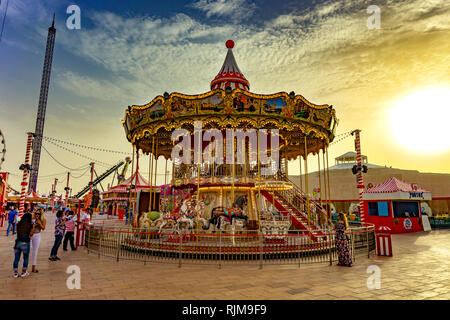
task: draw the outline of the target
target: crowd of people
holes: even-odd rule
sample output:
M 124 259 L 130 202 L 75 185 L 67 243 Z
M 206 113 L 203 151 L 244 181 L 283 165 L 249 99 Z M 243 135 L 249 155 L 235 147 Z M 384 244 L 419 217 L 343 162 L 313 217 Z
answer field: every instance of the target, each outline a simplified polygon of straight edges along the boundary
M 36 208 L 28 211 L 20 218 L 14 205 L 8 213 L 8 226 L 6 235 L 9 236 L 11 230 L 13 235 L 17 234 L 14 246 L 13 276 L 16 278 L 29 276 L 28 267 L 31 252 L 32 273 L 38 273 L 37 264 L 37 259 L 41 237 L 41 233 L 47 228 L 47 221 L 44 216 L 44 210 L 40 208 Z M 89 224 L 91 216 L 84 212 L 79 221 L 77 215 L 68 207 L 63 210 L 58 210 L 56 214 L 55 228 L 54 232 L 55 240 L 48 259 L 50 261 L 56 261 L 61 260 L 58 256 L 58 250 L 62 242 L 63 250 L 67 252 L 69 243 L 72 251 L 76 251 L 75 240 L 75 229 L 77 223 L 84 224 Z M 19 275 L 19 262 L 22 256 L 22 269 Z

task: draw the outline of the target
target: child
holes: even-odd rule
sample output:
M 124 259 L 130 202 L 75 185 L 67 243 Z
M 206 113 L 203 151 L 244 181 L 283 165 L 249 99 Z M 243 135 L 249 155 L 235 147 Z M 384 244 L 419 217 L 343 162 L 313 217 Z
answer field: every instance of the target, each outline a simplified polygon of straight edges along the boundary
M 70 239 L 70 244 L 72 251 L 73 251 L 77 250 L 74 244 L 74 240 L 75 222 L 77 218 L 76 217 L 73 211 L 67 211 L 66 214 L 67 214 L 65 223 L 66 229 L 66 231 L 63 244 L 63 250 L 67 252 L 67 245 Z

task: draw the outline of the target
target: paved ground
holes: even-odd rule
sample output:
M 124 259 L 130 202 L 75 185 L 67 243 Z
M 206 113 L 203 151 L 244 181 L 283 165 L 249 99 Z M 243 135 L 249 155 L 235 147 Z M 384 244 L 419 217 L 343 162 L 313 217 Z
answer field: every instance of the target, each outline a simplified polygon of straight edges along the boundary
M 62 260 L 58 262 L 51 262 L 47 260 L 53 241 L 54 217 L 48 214 L 48 229 L 43 233 L 38 261 L 39 273 L 26 278 L 12 278 L 13 249 L 14 236 L 5 237 L 6 227 L 0 228 L 0 300 L 11 299 L 204 299 L 314 299 L 441 299 L 450 300 L 450 230 L 435 231 L 405 235 L 393 235 L 394 257 L 358 257 L 353 268 L 346 268 L 324 264 L 295 266 L 266 266 L 261 270 L 254 266 L 225 266 L 220 269 L 216 266 L 184 266 L 180 268 L 175 264 L 166 264 L 154 263 L 145 265 L 132 262 L 119 262 L 106 258 L 99 259 L 97 255 L 89 254 L 83 249 L 73 252 L 60 250 L 59 255 Z M 81 290 L 68 290 L 66 283 L 67 277 L 66 270 L 69 265 L 78 265 L 81 271 Z M 369 290 L 366 285 L 369 275 L 366 271 L 369 265 L 376 265 L 381 268 L 381 289 Z

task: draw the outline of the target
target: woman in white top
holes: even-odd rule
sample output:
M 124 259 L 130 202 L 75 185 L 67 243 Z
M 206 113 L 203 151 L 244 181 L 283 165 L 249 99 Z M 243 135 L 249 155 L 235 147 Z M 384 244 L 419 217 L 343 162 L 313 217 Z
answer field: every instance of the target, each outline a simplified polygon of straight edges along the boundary
M 33 224 L 33 235 L 31 239 L 31 252 L 32 268 L 32 272 L 37 274 L 38 270 L 36 269 L 37 255 L 40 243 L 40 239 L 41 231 L 45 230 L 46 226 L 46 220 L 43 215 L 43 210 L 41 209 L 36 209 L 38 210 L 34 213 L 32 222 Z

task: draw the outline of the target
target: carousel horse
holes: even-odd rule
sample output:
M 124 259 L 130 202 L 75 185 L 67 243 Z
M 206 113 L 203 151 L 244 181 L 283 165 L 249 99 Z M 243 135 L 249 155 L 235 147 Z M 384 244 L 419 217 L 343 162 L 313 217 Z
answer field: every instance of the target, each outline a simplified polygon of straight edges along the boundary
M 218 218 L 217 228 L 221 231 L 222 231 L 226 230 L 226 226 L 229 225 L 231 226 L 231 231 L 232 243 L 234 247 L 235 245 L 235 232 L 237 227 L 241 228 L 242 229 L 246 227 L 248 223 L 248 217 L 242 214 L 243 215 L 235 215 L 230 218 L 227 217 L 221 214 Z
M 172 212 L 168 212 L 164 214 L 159 219 L 155 220 L 158 221 L 157 226 L 159 226 L 159 233 L 161 233 L 161 232 L 164 227 L 168 227 L 172 230 L 174 230 L 176 225 L 177 219 L 178 218 L 174 216 L 170 213 Z
M 206 225 L 202 226 L 204 230 L 208 230 L 213 223 L 214 227 L 214 232 L 216 229 L 220 229 L 223 222 L 227 222 L 233 226 L 235 220 L 245 220 L 245 227 L 248 223 L 248 216 L 245 215 L 242 210 L 239 206 L 235 204 L 233 208 L 217 207 L 213 208 L 211 213 L 211 217 L 208 221 Z M 225 219 L 218 219 L 222 217 Z
M 197 225 L 197 220 L 205 225 L 206 221 L 202 216 L 202 212 L 205 206 L 203 201 L 199 201 L 199 204 L 193 204 L 193 199 L 186 199 L 183 203 L 180 209 L 181 214 L 177 220 L 175 229 L 179 232 L 182 230 L 186 230 L 187 231 L 195 229 Z

